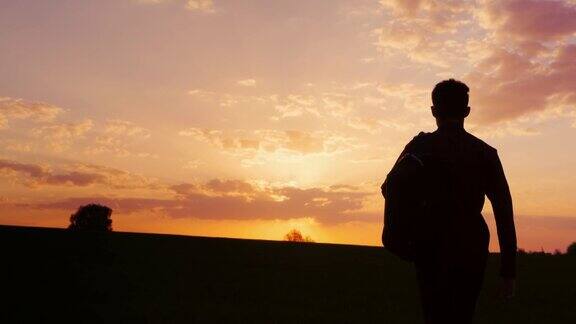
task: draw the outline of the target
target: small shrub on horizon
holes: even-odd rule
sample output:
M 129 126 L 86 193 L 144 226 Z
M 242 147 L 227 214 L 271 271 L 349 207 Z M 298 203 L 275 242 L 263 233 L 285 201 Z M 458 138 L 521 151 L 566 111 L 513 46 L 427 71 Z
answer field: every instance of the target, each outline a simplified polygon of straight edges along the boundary
M 304 237 L 299 230 L 293 229 L 285 235 L 284 238 L 285 241 L 293 242 L 297 242 L 312 243 L 314 242 L 309 235 Z
M 525 255 L 527 254 L 526 250 L 525 250 L 521 248 L 519 248 L 517 252 L 519 255 Z

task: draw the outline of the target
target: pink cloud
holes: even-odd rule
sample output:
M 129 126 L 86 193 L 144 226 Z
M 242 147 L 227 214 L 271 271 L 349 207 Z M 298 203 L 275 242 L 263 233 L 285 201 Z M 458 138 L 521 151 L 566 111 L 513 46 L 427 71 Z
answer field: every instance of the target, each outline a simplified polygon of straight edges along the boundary
M 483 26 L 488 29 L 495 30 L 498 35 L 504 37 L 508 37 L 512 36 L 524 41 L 534 41 L 542 43 L 568 36 L 574 35 L 576 28 L 576 6 L 563 1 L 554 0 L 550 1 L 534 0 L 490 0 L 482 2 L 480 13 L 479 12 Z
M 101 183 L 105 178 L 101 175 L 93 173 L 79 172 L 71 172 L 59 174 L 55 174 L 38 165 L 21 163 L 20 162 L 5 160 L 0 160 L 0 171 L 17 173 L 20 176 L 27 177 L 28 184 L 33 186 L 44 185 L 64 185 L 85 186 L 97 183 Z
M 471 85 L 471 99 L 473 108 L 478 108 L 477 119 L 480 123 L 491 123 L 515 119 L 531 114 L 549 112 L 553 115 L 570 115 L 565 108 L 576 104 L 576 69 L 573 62 L 576 51 L 576 45 L 568 43 L 568 38 L 576 35 L 576 6 L 563 1 L 505 0 L 507 1 L 482 1 L 477 13 L 481 25 L 489 32 L 487 55 L 477 63 L 465 78 Z
M 478 64 L 477 69 L 469 74 L 466 79 L 471 85 L 471 104 L 473 108 L 478 107 L 478 120 L 483 123 L 489 123 L 513 119 L 528 114 L 554 108 L 559 104 L 560 99 L 562 105 L 576 105 L 576 65 L 573 60 L 576 49 L 576 45 L 568 45 L 560 48 L 555 56 L 551 58 L 552 62 L 548 64 L 536 63 L 531 61 L 526 55 L 502 50 L 497 50 L 484 60 Z
M 573 114 L 560 107 L 574 106 L 576 72 L 573 67 L 574 47 L 571 40 L 576 34 L 576 5 L 566 1 L 508 0 L 455 1 L 420 0 L 416 1 L 382 0 L 381 3 L 391 17 L 383 26 L 375 31 L 377 48 L 385 55 L 393 54 L 404 56 L 414 61 L 445 70 L 450 75 L 460 67 L 467 67 L 462 79 L 471 86 L 471 98 L 474 118 L 480 125 L 513 120 L 524 116 L 542 112 L 551 115 L 563 115 L 573 119 Z
M 24 185 L 32 187 L 53 186 L 75 186 L 82 187 L 94 185 L 101 185 L 115 189 L 138 188 L 156 189 L 159 188 L 155 182 L 142 176 L 111 168 L 87 164 L 78 164 L 70 166 L 59 172 L 56 172 L 46 167 L 34 164 L 8 160 L 0 159 L 0 174 L 12 176 L 19 182 Z
M 247 182 L 239 180 L 224 180 L 214 179 L 203 184 L 181 184 L 170 187 L 176 195 L 170 199 L 94 197 L 72 198 L 54 202 L 35 204 L 26 206 L 41 209 L 63 209 L 72 210 L 83 204 L 94 202 L 106 204 L 122 213 L 129 213 L 147 210 L 155 210 L 165 213 L 171 217 L 180 218 L 184 217 L 208 219 L 286 219 L 310 217 L 324 223 L 336 223 L 350 221 L 374 221 L 380 217 L 379 213 L 366 212 L 362 210 L 365 200 L 374 193 L 347 190 L 355 187 L 343 185 L 331 188 L 312 188 L 304 189 L 293 187 L 269 187 L 259 188 Z

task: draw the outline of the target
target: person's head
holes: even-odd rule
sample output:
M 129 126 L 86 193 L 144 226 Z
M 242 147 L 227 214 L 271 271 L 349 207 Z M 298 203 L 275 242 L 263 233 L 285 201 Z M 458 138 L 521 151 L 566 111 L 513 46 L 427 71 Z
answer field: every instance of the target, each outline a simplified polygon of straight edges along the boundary
M 464 121 L 462 120 L 470 114 L 470 107 L 468 106 L 469 98 L 468 94 L 469 90 L 468 86 L 462 82 L 453 79 L 449 79 L 436 84 L 432 92 L 432 98 L 433 106 L 431 107 L 433 116 L 440 122 L 449 121 Z

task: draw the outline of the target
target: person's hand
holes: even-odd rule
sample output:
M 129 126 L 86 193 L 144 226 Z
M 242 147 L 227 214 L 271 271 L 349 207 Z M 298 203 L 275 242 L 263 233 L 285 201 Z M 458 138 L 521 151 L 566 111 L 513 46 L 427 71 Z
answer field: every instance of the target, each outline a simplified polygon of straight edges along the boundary
M 515 293 L 515 279 L 511 278 L 501 278 L 500 284 L 498 288 L 498 297 L 505 300 L 508 300 L 514 297 Z

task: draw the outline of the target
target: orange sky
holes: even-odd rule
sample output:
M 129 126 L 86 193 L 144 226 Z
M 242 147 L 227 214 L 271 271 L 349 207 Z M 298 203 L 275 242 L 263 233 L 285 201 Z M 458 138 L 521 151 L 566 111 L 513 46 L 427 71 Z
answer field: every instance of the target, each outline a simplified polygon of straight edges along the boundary
M 429 112 L 431 90 L 436 82 L 452 76 L 470 85 L 472 113 L 466 128 L 498 149 L 512 189 L 520 247 L 535 250 L 563 249 L 576 238 L 576 154 L 571 143 L 576 134 L 576 6 L 573 1 L 504 0 L 452 1 L 428 0 L 283 1 L 153 0 L 27 1 L 1 3 L 0 103 L 0 224 L 65 227 L 70 214 L 82 203 L 99 202 L 112 206 L 115 230 L 272 239 L 280 239 L 293 227 L 319 242 L 379 245 L 383 204 L 378 187 L 405 143 L 420 131 L 433 131 L 434 122 Z M 491 225 L 491 209 L 487 203 L 484 214 Z M 496 250 L 496 234 L 492 232 L 492 248 Z

